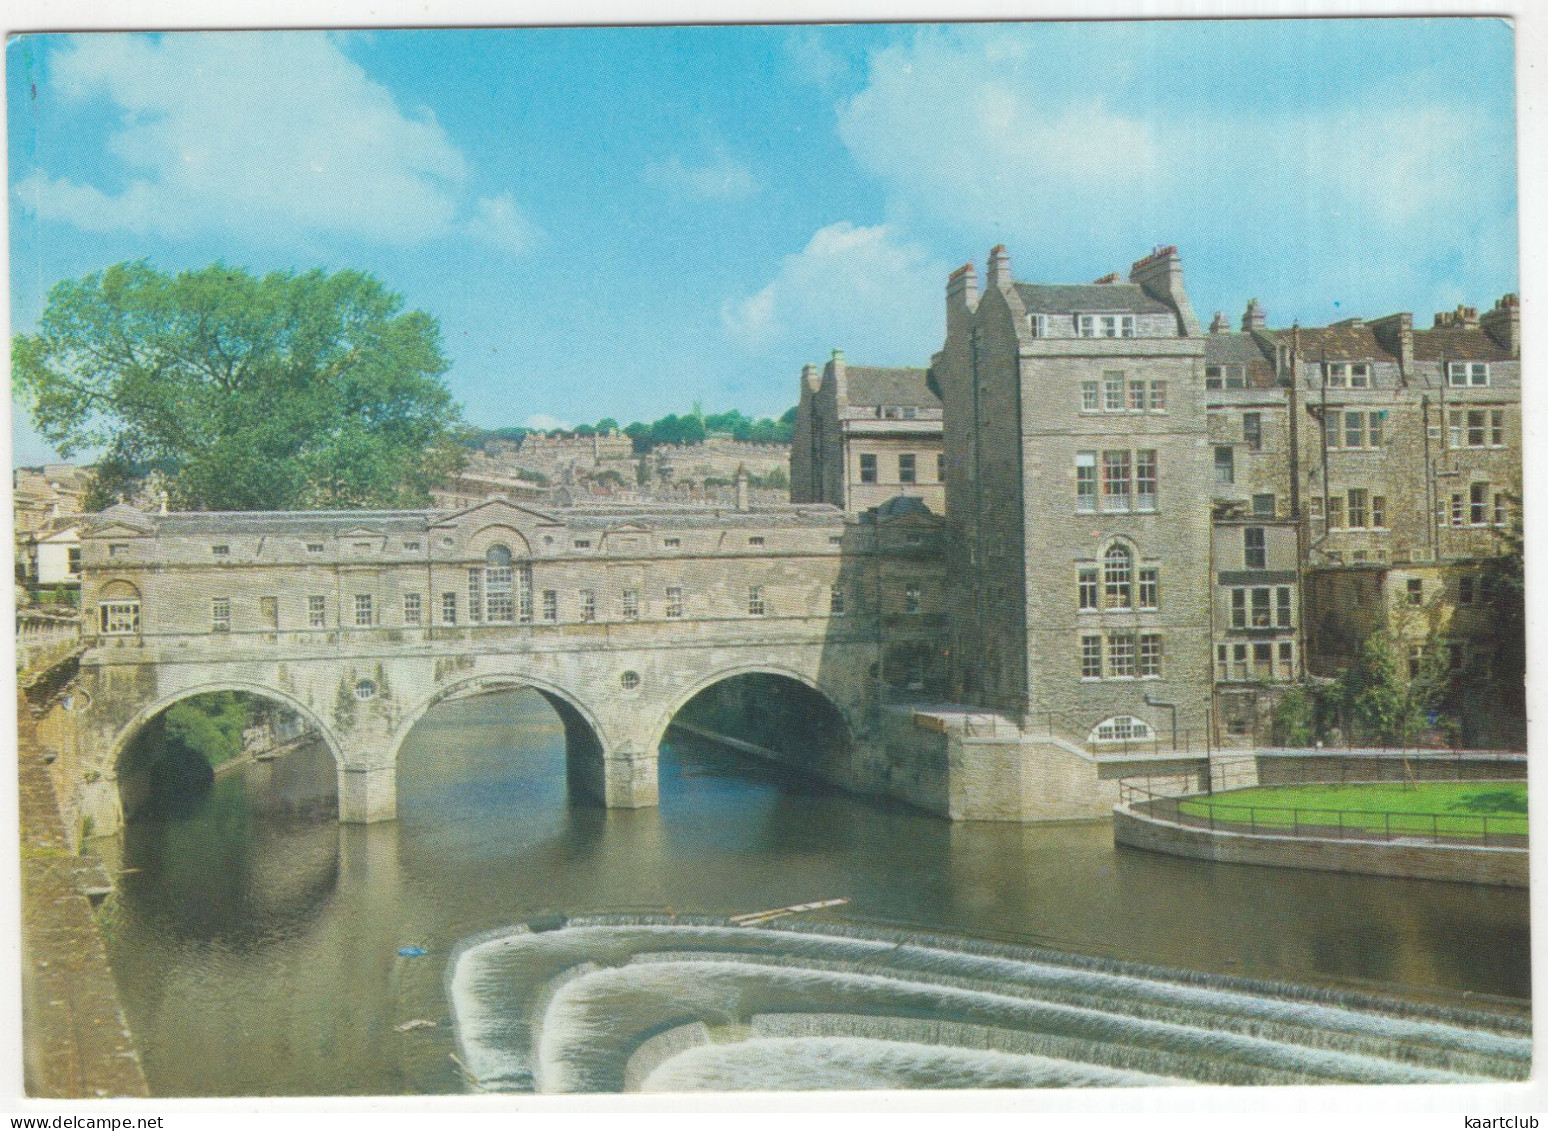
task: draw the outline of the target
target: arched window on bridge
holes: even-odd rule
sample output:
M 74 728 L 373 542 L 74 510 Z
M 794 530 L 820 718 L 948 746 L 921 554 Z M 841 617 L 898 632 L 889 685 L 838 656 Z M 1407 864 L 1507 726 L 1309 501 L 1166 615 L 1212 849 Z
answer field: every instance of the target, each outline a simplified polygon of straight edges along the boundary
M 140 594 L 135 586 L 125 580 L 115 580 L 106 584 L 99 594 L 98 609 L 98 630 L 100 634 L 117 636 L 138 635 L 141 630 L 141 605 Z
M 513 623 L 519 617 L 522 622 L 530 622 L 532 617 L 531 575 L 529 563 L 515 563 L 509 546 L 495 543 L 486 553 L 483 567 L 470 569 L 470 618 L 492 624 Z
M 1143 720 L 1125 715 L 1108 718 L 1096 726 L 1089 736 L 1089 740 L 1103 742 L 1114 741 L 1141 740 L 1153 737 L 1152 728 Z

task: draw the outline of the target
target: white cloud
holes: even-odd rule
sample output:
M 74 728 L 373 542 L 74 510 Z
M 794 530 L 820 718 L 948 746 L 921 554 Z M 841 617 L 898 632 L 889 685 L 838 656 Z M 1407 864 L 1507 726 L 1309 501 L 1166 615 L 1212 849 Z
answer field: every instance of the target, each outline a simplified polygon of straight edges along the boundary
M 676 155 L 667 160 L 648 165 L 642 174 L 644 181 L 694 200 L 731 199 L 747 197 L 756 192 L 758 185 L 750 170 L 718 147 L 712 157 L 702 164 L 687 165 Z
M 568 429 L 571 425 L 551 415 L 543 413 L 537 413 L 529 416 L 524 422 L 524 427 L 536 430 L 549 431 L 557 429 Z
M 838 132 L 858 163 L 885 187 L 888 220 L 917 234 L 1005 242 L 1025 258 L 1079 260 L 1095 271 L 1121 267 L 1156 243 L 1174 243 L 1269 262 L 1288 253 L 1331 267 L 1381 255 L 1397 256 L 1386 263 L 1417 290 L 1436 245 L 1434 229 L 1511 215 L 1510 124 L 1435 94 L 1372 83 L 1341 97 L 1309 97 L 1301 108 L 1234 111 L 1211 104 L 1206 91 L 1189 103 L 1146 97 L 1147 84 L 1169 81 L 1168 63 L 1140 75 L 1116 58 L 1112 75 L 1075 74 L 1090 61 L 1068 60 L 1033 28 L 927 30 L 872 54 L 865 88 L 838 108 Z M 1507 255 L 1509 250 L 1474 248 L 1476 254 Z
M 828 348 L 844 348 L 856 362 L 917 364 L 917 359 L 938 347 L 943 320 L 945 267 L 886 225 L 863 227 L 841 221 L 818 230 L 803 250 L 784 259 L 772 280 L 756 293 L 722 304 L 721 317 L 730 335 L 749 347 L 762 348 L 778 344 L 813 359 Z
M 847 60 L 827 46 L 822 31 L 816 28 L 793 29 L 785 38 L 784 45 L 787 60 L 795 77 L 827 91 L 849 77 L 850 68 Z
M 542 233 L 527 219 L 511 193 L 506 192 L 494 197 L 479 198 L 475 206 L 475 214 L 468 224 L 469 234 L 513 254 L 521 254 L 529 250 Z
M 18 199 L 44 220 L 65 222 L 88 231 L 126 230 L 177 238 L 214 230 L 237 230 L 255 239 L 288 240 L 310 233 L 340 233 L 390 243 L 408 243 L 446 234 L 460 228 L 468 166 L 463 156 L 428 110 L 399 107 L 392 94 L 345 54 L 336 38 L 320 33 L 247 33 L 76 36 L 50 59 L 49 92 L 67 104 L 82 105 L 105 98 L 117 113 L 106 144 L 105 176 L 84 182 L 37 170 L 17 184 Z M 501 246 L 521 245 L 514 201 L 501 197 L 477 202 L 470 229 Z

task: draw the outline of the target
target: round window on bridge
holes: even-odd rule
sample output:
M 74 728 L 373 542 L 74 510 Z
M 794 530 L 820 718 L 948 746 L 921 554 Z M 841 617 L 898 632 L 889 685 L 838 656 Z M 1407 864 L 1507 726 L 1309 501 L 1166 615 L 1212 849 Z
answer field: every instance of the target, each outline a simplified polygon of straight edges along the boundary
M 376 683 L 370 680 L 361 680 L 355 686 L 354 693 L 359 700 L 366 701 L 375 698 L 378 693 L 378 687 Z
M 622 673 L 620 677 L 620 684 L 623 690 L 628 691 L 633 691 L 638 689 L 641 684 L 641 676 L 637 672 L 630 670 Z

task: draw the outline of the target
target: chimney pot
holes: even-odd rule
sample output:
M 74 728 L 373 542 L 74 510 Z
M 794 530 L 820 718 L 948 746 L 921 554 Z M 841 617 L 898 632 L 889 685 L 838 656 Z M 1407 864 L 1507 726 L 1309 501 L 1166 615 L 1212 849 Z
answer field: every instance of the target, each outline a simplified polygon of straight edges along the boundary
M 1229 323 L 1221 311 L 1216 311 L 1209 329 L 1211 333 L 1220 333 L 1229 331 Z

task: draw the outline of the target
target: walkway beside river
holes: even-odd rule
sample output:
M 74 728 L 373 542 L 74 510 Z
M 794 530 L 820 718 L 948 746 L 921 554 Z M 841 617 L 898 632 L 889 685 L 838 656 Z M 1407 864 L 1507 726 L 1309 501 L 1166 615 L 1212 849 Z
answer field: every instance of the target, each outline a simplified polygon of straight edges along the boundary
M 106 882 L 100 860 L 71 854 L 48 770 L 36 741 L 26 699 L 18 695 L 20 784 L 19 813 L 23 940 L 22 973 L 26 1092 L 33 1097 L 78 1098 L 148 1095 L 147 1085 L 122 1009 L 97 922 L 86 891 Z

